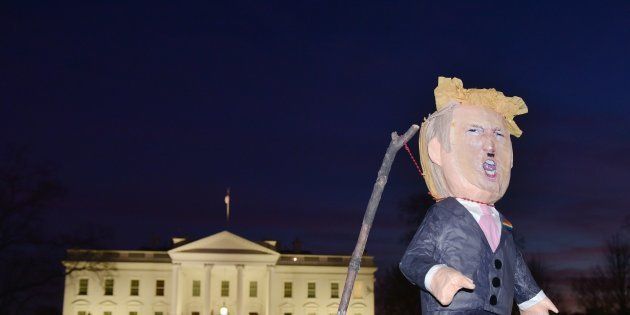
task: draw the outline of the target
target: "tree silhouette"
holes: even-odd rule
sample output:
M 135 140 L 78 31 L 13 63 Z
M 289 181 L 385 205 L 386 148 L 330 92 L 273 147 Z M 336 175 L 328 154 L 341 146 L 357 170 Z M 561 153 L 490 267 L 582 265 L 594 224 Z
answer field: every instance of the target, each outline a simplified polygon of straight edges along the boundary
M 630 243 L 626 237 L 621 233 L 616 233 L 606 243 L 606 252 L 603 266 L 597 266 L 588 271 L 587 275 L 579 277 L 573 281 L 572 286 L 577 298 L 578 304 L 584 309 L 587 314 L 630 314 Z
M 64 190 L 48 167 L 44 167 L 33 162 L 28 157 L 28 152 L 24 147 L 8 146 L 0 149 L 0 314 L 27 314 L 35 312 L 40 313 L 47 308 L 32 302 L 40 302 L 45 297 L 58 294 L 60 288 L 56 285 L 64 276 L 77 270 L 103 270 L 109 267 L 100 263 L 76 264 L 66 265 L 64 270 L 60 263 L 65 249 L 70 246 L 93 246 L 100 237 L 97 229 L 92 228 L 79 234 L 56 236 L 46 235 L 42 215 L 46 211 L 51 211 L 52 205 L 63 196 Z
M 62 195 L 63 191 L 48 169 L 36 165 L 27 158 L 27 152 L 24 148 L 12 147 L 7 147 L 0 156 L 0 314 L 11 314 L 22 308 L 38 294 L 37 288 L 41 287 L 48 279 L 48 275 L 53 274 L 55 269 L 45 257 L 41 249 L 48 246 L 48 242 L 39 232 L 41 228 L 40 221 L 42 212 Z
M 607 242 L 606 264 L 604 268 L 604 274 L 610 282 L 611 298 L 614 307 L 613 310 L 620 314 L 626 314 L 630 313 L 630 244 L 617 233 Z

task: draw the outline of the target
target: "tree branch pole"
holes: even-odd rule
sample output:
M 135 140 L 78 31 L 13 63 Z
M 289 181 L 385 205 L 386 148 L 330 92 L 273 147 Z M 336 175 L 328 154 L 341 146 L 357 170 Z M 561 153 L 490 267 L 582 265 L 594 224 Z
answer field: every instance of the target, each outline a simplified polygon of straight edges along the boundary
M 414 124 L 400 137 L 395 131 L 391 135 L 392 140 L 389 145 L 378 173 L 377 177 L 364 217 L 357 243 L 354 250 L 349 264 L 347 277 L 345 283 L 338 310 L 338 315 L 346 315 L 349 302 L 353 288 L 360 266 L 361 260 L 376 211 L 379 204 L 384 187 L 386 185 L 393 161 L 397 153 L 404 144 L 419 130 L 419 126 Z

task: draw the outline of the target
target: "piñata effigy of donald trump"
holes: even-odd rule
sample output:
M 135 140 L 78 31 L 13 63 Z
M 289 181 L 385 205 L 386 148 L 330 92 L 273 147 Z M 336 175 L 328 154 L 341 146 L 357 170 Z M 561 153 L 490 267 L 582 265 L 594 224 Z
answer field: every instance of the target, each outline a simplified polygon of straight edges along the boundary
M 437 201 L 429 210 L 400 262 L 400 269 L 409 281 L 421 287 L 422 314 L 510 314 L 514 300 L 518 304 L 521 314 L 546 314 L 559 311 L 535 282 L 512 236 L 512 226 L 493 205 L 504 195 L 510 180 L 510 173 L 513 163 L 513 154 L 510 135 L 518 137 L 523 133 L 513 121 L 514 116 L 526 113 L 528 108 L 520 97 L 507 97 L 502 93 L 493 89 L 464 89 L 462 81 L 456 78 L 439 77 L 435 94 L 437 110 L 423 122 L 420 132 L 420 156 L 424 179 L 431 194 Z

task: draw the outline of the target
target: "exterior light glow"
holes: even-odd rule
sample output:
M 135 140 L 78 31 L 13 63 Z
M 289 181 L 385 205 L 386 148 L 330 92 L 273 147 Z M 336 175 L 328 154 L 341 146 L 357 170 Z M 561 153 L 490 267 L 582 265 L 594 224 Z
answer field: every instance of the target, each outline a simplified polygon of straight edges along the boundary
M 220 315 L 228 315 L 228 311 L 227 307 L 224 306 L 220 308 Z
M 293 257 L 293 261 L 296 262 L 298 260 L 297 257 Z

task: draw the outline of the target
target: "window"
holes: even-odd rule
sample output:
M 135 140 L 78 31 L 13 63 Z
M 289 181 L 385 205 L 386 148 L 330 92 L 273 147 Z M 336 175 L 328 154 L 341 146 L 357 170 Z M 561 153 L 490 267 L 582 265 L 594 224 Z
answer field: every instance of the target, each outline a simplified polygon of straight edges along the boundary
M 87 312 L 85 311 L 78 311 L 78 313 L 76 314 L 81 315 L 87 315 Z
M 307 298 L 315 298 L 316 296 L 316 286 L 315 282 L 309 282 L 307 285 Z
M 249 297 L 257 297 L 257 282 L 255 281 L 250 281 L 249 286 Z
M 289 313 L 285 312 L 284 315 L 292 315 L 292 313 Z
M 102 314 L 105 315 L 112 315 L 112 312 L 110 311 L 106 311 Z
M 200 315 L 200 313 L 198 312 L 192 312 L 191 315 Z
M 109 296 L 113 295 L 114 287 L 114 279 L 108 278 L 106 279 L 105 280 L 105 290 L 104 295 Z
M 339 298 L 339 283 L 333 283 L 335 282 L 331 283 L 331 298 Z
M 163 312 L 155 312 L 154 315 L 163 315 Z
M 130 289 L 130 295 L 133 296 L 138 296 L 139 294 L 139 280 L 131 280 Z
M 193 280 L 192 287 L 192 296 L 195 297 L 199 297 L 200 295 L 200 281 L 198 280 Z
M 132 312 L 129 312 L 129 315 L 138 315 L 138 312 L 134 312 L 136 311 Z
M 78 295 L 87 295 L 88 293 L 88 279 L 80 279 L 79 282 L 79 288 Z
M 228 297 L 229 295 L 229 281 L 222 281 L 221 284 L 221 297 Z
M 292 282 L 284 282 L 284 297 L 287 298 L 291 298 L 292 296 Z
M 164 280 L 156 280 L 156 291 L 155 291 L 156 296 L 164 296 L 164 292 L 165 282 Z

